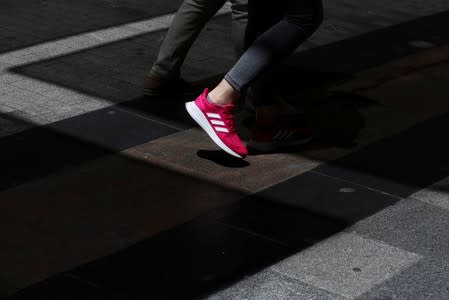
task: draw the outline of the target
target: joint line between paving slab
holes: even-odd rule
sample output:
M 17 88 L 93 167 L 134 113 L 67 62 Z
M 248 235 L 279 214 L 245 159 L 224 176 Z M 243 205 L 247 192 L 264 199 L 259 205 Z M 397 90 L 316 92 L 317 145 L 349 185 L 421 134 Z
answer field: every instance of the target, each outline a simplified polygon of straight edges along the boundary
M 74 46 L 64 50 L 57 51 L 53 54 L 44 53 L 41 57 L 25 60 L 19 64 L 7 67 L 6 69 L 9 69 L 43 60 L 54 58 L 64 55 L 66 55 L 100 46 L 114 42 L 161 30 L 168 29 L 170 26 L 175 14 L 168 14 L 149 19 L 144 21 L 140 21 L 127 24 L 84 33 L 47 42 L 23 48 L 0 55 L 0 59 L 12 56 L 19 58 L 21 57 L 20 53 L 28 52 L 32 53 L 34 52 L 39 53 L 39 49 L 43 50 L 50 48 L 56 44 L 61 43 L 68 43 L 76 45 L 76 40 L 94 38 L 91 45 L 78 47 Z M 231 10 L 228 2 L 224 7 L 217 12 L 216 16 L 229 14 Z M 119 32 L 122 34 L 110 38 L 106 36 L 112 32 Z
M 117 291 L 106 290 L 103 286 L 99 285 L 94 282 L 85 279 L 72 273 L 64 273 L 63 275 L 68 278 L 75 280 L 94 288 L 95 289 L 102 291 L 102 292 L 112 294 L 116 296 L 119 296 L 124 299 L 128 299 L 130 297 L 117 293 Z
M 135 115 L 135 116 L 145 120 L 147 120 L 169 128 L 174 129 L 178 131 L 183 131 L 187 129 L 185 128 L 177 127 L 177 126 L 155 119 L 152 118 L 144 114 L 137 112 L 133 110 L 129 110 L 125 108 L 118 107 L 114 107 L 114 109 L 116 109 L 126 113 L 129 114 Z
M 215 222 L 223 225 L 232 229 L 260 238 L 274 243 L 285 247 L 289 247 L 289 245 L 288 244 L 261 234 L 248 230 L 238 226 L 233 225 L 220 221 L 215 221 Z
M 349 183 L 349 184 L 364 188 L 374 192 L 380 193 L 397 199 L 397 200 L 401 200 L 405 199 L 401 197 L 394 194 L 389 193 L 372 187 L 357 183 L 343 178 L 337 177 L 320 172 L 321 171 L 310 170 L 309 172 L 315 173 L 315 174 L 333 179 L 343 182 Z
M 46 60 L 53 59 L 97 47 L 103 46 L 107 44 L 153 32 L 168 29 L 170 26 L 175 14 L 167 14 L 145 20 L 88 32 L 74 35 L 42 43 L 1 54 L 0 55 L 0 61 L 3 60 L 9 61 L 13 57 L 15 62 L 4 66 L 0 66 L 0 76 L 9 76 L 13 73 L 15 68 Z M 231 11 L 231 7 L 229 2 L 225 2 L 227 3 L 217 12 L 215 16 L 228 15 Z M 147 119 L 164 126 L 180 131 L 184 129 L 174 125 L 165 123 L 151 118 L 146 118 Z M 54 123 L 48 120 L 42 123 L 38 122 L 32 118 L 27 120 L 34 125 L 46 125 Z M 26 79 L 33 81 L 42 81 L 23 75 L 19 75 L 16 82 Z M 28 91 L 40 96 L 51 99 L 38 91 L 25 88 L 21 88 L 25 91 Z M 73 117 L 79 114 L 97 110 L 92 109 L 72 114 L 62 119 Z M 114 104 L 107 99 L 101 98 L 100 99 L 107 102 L 102 108 L 113 106 Z M 73 89 L 61 86 L 57 86 L 62 90 L 73 91 Z M 84 40 L 88 42 L 79 46 L 78 40 Z M 29 55 L 23 56 L 28 53 L 36 54 L 30 58 Z M 15 86 L 11 82 L 6 85 Z M 82 94 L 79 90 L 75 92 Z M 29 113 L 25 109 L 24 113 Z M 52 49 L 52 51 L 47 50 Z M 139 116 L 145 118 L 141 115 Z

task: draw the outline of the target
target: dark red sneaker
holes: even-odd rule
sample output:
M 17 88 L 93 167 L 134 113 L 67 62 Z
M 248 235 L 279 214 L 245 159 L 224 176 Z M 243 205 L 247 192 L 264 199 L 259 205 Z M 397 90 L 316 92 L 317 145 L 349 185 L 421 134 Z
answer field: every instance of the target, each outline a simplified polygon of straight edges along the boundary
M 243 158 L 247 156 L 248 152 L 236 132 L 234 125 L 234 121 L 232 111 L 235 105 L 216 105 L 207 101 L 208 89 L 205 89 L 203 93 L 194 101 L 186 103 L 186 108 L 191 117 L 197 122 L 213 141 L 217 145 L 223 150 L 232 155 L 239 158 Z
M 304 122 L 299 122 L 292 120 L 280 121 L 273 127 L 268 127 L 254 126 L 251 131 L 250 140 L 248 143 L 248 147 L 261 152 L 267 152 L 282 148 L 285 148 L 299 146 L 307 143 L 312 140 L 312 129 Z

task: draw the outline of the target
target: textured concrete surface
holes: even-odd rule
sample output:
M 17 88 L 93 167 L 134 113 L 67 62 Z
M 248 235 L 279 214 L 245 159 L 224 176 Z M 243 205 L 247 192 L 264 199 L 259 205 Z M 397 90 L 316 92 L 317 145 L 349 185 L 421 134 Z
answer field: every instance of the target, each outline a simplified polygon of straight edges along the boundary
M 0 135 L 4 136 L 21 131 L 31 126 L 45 124 L 108 106 L 115 102 L 126 101 L 141 94 L 141 79 L 151 64 L 163 35 L 159 30 L 166 28 L 170 21 L 169 13 L 175 10 L 181 1 L 153 1 L 149 3 L 140 1 L 101 1 L 93 3 L 84 1 L 76 5 L 65 3 L 36 3 L 24 0 L 17 2 L 8 1 L 5 9 L 2 13 L 1 39 L 5 41 L 3 52 L 0 56 L 0 72 L 1 91 L 11 95 L 15 99 L 27 98 L 29 102 L 15 101 L 6 103 L 0 102 L 5 119 L 10 116 L 18 120 L 14 122 L 17 126 L 2 127 Z M 316 34 L 301 49 L 308 49 L 396 24 L 419 17 L 443 11 L 449 8 L 446 0 L 432 0 L 431 4 L 421 1 L 398 1 L 394 3 L 362 2 L 349 1 L 336 3 L 325 0 L 326 21 Z M 229 34 L 229 18 L 225 20 L 211 25 L 200 38 L 186 62 L 185 76 L 192 79 L 206 78 L 225 71 L 233 61 L 232 45 L 220 42 L 230 40 L 222 37 Z M 78 82 L 82 76 L 74 73 L 83 65 L 92 63 L 92 57 L 98 69 L 109 70 L 110 75 L 115 70 L 117 82 L 111 81 L 111 77 L 95 76 L 77 88 L 86 88 L 86 85 L 93 85 L 94 90 L 102 90 L 102 97 L 94 97 L 90 94 L 80 95 L 69 87 L 60 86 L 30 78 L 32 74 L 11 73 L 11 69 L 18 66 L 27 66 L 47 60 L 45 67 L 61 79 L 66 78 L 70 83 Z M 124 53 L 130 47 L 120 46 L 113 51 L 103 52 L 72 61 L 72 67 L 57 59 L 73 53 L 156 31 L 153 38 L 140 44 L 146 58 L 142 58 L 140 53 L 133 52 L 133 60 L 140 62 L 140 68 L 129 74 L 126 70 L 130 66 L 118 64 L 117 56 Z M 211 48 L 207 45 L 219 46 L 221 52 L 203 57 L 204 50 Z M 121 93 L 115 87 L 126 84 L 127 93 Z M 60 11 L 69 12 L 70 18 L 61 19 Z M 98 11 L 101 17 L 90 18 L 91 14 Z M 19 120 L 22 120 L 32 125 L 24 127 Z M 205 70 L 208 65 L 214 68 Z M 129 75 L 133 78 L 129 84 Z
M 412 198 L 417 199 L 422 201 L 439 207 L 443 209 L 449 210 L 449 178 L 445 178 L 431 186 L 416 193 L 411 196 Z
M 448 275 L 448 267 L 447 260 L 443 260 L 433 257 L 429 257 L 414 265 L 405 272 L 399 273 L 391 279 L 361 296 L 360 299 L 445 299 L 449 296 Z
M 3 244 L 0 250 L 0 296 L 7 295 L 19 289 L 102 256 L 112 253 L 253 193 L 273 192 L 271 199 L 287 200 L 310 196 L 308 208 L 342 219 L 350 212 L 351 220 L 367 216 L 364 211 L 375 214 L 354 224 L 345 230 L 248 278 L 209 295 L 213 299 L 345 299 L 448 299 L 449 207 L 446 155 L 437 144 L 424 153 L 416 153 L 413 145 L 401 150 L 408 160 L 402 161 L 397 152 L 402 174 L 399 178 L 359 167 L 369 160 L 381 170 L 383 160 L 394 161 L 394 157 L 379 157 L 373 152 L 351 166 L 331 171 L 317 168 L 328 162 L 384 142 L 401 140 L 405 134 L 411 142 L 415 136 L 407 130 L 426 124 L 448 111 L 448 45 L 435 44 L 447 34 L 447 27 L 431 35 L 421 34 L 393 51 L 399 58 L 346 74 L 339 74 L 329 84 L 324 73 L 305 73 L 304 77 L 318 77 L 319 84 L 288 96 L 298 98 L 317 130 L 317 137 L 312 144 L 296 152 L 252 156 L 245 162 L 225 159 L 198 129 L 185 130 L 185 123 L 140 111 L 121 111 L 113 115 L 102 109 L 141 97 L 143 76 L 153 60 L 173 13 L 181 1 L 105 1 L 57 2 L 5 1 L 0 17 L 0 143 L 14 162 L 25 176 L 16 182 L 12 168 L 4 172 L 7 189 L 0 192 L 2 226 L 0 233 Z M 320 47 L 402 23 L 449 10 L 449 1 L 443 0 L 419 1 L 325 1 L 326 21 L 320 29 L 299 51 L 324 51 L 323 63 L 333 52 Z M 228 12 L 227 8 L 205 30 L 186 61 L 184 76 L 192 80 L 207 79 L 225 71 L 233 62 Z M 72 152 L 58 144 L 55 137 L 47 146 L 31 139 L 29 135 L 47 136 L 28 130 L 42 125 L 52 133 L 57 132 L 80 147 L 76 150 L 89 152 L 95 146 L 92 156 Z M 357 194 L 359 190 L 365 191 L 363 199 L 351 202 L 353 206 L 341 207 L 334 200 Z M 307 173 L 308 178 L 321 178 L 303 190 L 293 179 Z M 446 144 L 444 118 L 430 135 Z M 143 133 L 140 123 L 143 119 L 157 124 Z M 237 227 L 232 229 L 256 238 L 267 238 Z M 406 192 L 394 193 L 397 183 L 407 185 Z M 424 179 L 401 182 L 407 174 Z M 41 163 L 37 154 L 41 148 L 48 152 Z M 79 161 L 61 160 L 63 155 L 80 157 Z M 392 207 L 385 199 L 401 199 Z M 155 131 L 157 139 L 147 137 L 147 131 Z M 376 53 L 363 53 L 369 61 Z M 324 181 L 335 184 L 316 186 Z M 293 201 L 299 207 L 307 202 Z M 413 56 L 403 49 L 413 49 Z M 17 147 L 18 158 L 11 147 Z
M 360 299 L 376 299 L 380 298 L 395 299 L 445 299 L 448 295 L 448 270 L 447 259 L 448 255 L 447 246 L 449 242 L 447 230 L 448 226 L 447 209 L 426 203 L 430 198 L 423 198 L 424 202 L 416 200 L 411 197 L 353 226 L 350 231 L 360 234 L 366 238 L 372 238 L 420 255 L 422 259 L 405 271 L 398 273 L 393 277 L 371 290 L 362 295 Z M 438 202 L 444 192 L 440 192 L 431 202 Z M 427 190 L 416 193 L 423 196 Z
M 375 287 L 405 269 L 415 264 L 422 258 L 418 255 L 370 239 L 366 239 L 353 234 L 342 233 L 283 261 L 273 266 L 272 270 L 307 283 L 346 297 L 354 298 Z
M 268 299 L 305 299 L 309 300 L 316 299 L 323 299 L 336 300 L 347 299 L 339 295 L 331 293 L 300 281 L 295 280 L 289 277 L 273 271 L 268 270 L 259 273 L 228 288 L 206 298 L 211 300 L 232 299 L 255 299 L 259 300 Z
M 278 154 L 251 156 L 245 162 L 227 157 L 210 142 L 208 137 L 197 129 L 192 129 L 183 132 L 165 137 L 152 142 L 146 143 L 125 151 L 126 154 L 146 162 L 170 168 L 179 172 L 226 187 L 248 193 L 254 193 L 292 177 L 305 172 L 317 166 L 318 162 L 296 155 Z
M 121 156 L 110 155 L 65 171 L 1 192 L 1 217 L 5 225 L 0 228 L 0 236 L 4 242 L 0 250 L 1 278 L 5 278 L 10 285 L 2 288 L 2 293 L 29 285 L 76 266 L 125 248 L 147 237 L 187 221 L 209 210 L 240 199 L 243 195 L 238 192 L 208 183 L 197 179 Z

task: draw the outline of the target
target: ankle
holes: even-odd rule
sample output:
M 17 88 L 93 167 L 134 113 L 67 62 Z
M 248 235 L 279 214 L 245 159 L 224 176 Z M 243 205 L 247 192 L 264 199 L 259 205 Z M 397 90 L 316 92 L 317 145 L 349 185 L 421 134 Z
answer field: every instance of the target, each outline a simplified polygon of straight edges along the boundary
M 210 101 L 216 104 L 222 105 L 233 104 L 239 99 L 240 95 L 240 93 L 234 89 L 231 85 L 224 80 L 221 81 L 219 85 L 209 92 L 208 96 L 209 96 Z

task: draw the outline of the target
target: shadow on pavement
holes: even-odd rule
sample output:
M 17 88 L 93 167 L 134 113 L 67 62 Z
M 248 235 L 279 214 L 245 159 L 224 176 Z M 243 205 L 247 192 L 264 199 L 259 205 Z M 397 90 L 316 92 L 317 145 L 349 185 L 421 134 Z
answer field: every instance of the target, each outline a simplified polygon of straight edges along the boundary
M 154 0 L 150 1 L 135 0 L 126 2 L 117 0 L 92 1 L 84 0 L 74 2 L 65 0 L 61 1 L 6 0 L 2 2 L 2 10 L 0 14 L 1 24 L 5 25 L 0 27 L 0 53 L 3 53 L 45 42 L 78 34 L 125 24 L 175 12 L 182 1 L 174 1 Z
M 94 296 L 98 299 L 136 299 L 155 297 L 160 299 L 197 298 L 245 277 L 340 231 L 348 226 L 449 175 L 448 162 L 449 144 L 442 137 L 442 133 L 449 125 L 449 113 L 444 113 L 348 155 L 235 202 L 218 208 L 185 223 L 150 237 L 128 248 L 56 276 L 19 293 L 11 299 L 34 299 L 40 297 L 51 299 L 79 299 Z M 44 127 L 34 129 L 0 140 L 0 147 L 5 151 L 0 164 L 13 171 L 1 177 L 2 190 L 87 162 L 154 139 L 174 133 L 191 126 L 181 108 L 182 101 L 152 101 L 138 96 L 131 101 L 109 108 L 69 119 Z M 300 78 L 290 77 L 295 87 L 306 78 L 310 80 L 307 88 L 292 89 L 295 94 L 308 94 L 313 103 L 301 103 L 310 114 L 321 134 L 313 147 L 324 149 L 335 146 L 353 147 L 352 142 L 366 122 L 358 111 L 360 107 L 380 105 L 374 101 L 350 94 L 327 95 L 320 74 L 332 74 L 325 77 L 331 82 L 346 80 L 354 73 L 416 52 L 405 42 L 435 33 L 432 42 L 437 45 L 449 42 L 449 35 L 441 34 L 441 25 L 447 23 L 449 13 L 442 13 L 298 54 L 292 62 L 300 72 Z M 67 78 L 61 81 L 47 61 L 33 65 L 16 68 L 16 72 L 109 99 L 110 95 L 106 93 L 94 82 L 81 82 Z M 223 160 L 217 152 L 198 151 L 198 156 L 228 167 L 242 167 L 232 160 Z M 73 77 L 83 78 L 86 72 L 99 72 L 97 66 L 80 67 L 75 62 L 70 69 Z M 147 37 L 139 37 L 130 41 L 127 48 L 140 47 L 135 41 Z M 77 54 L 57 59 L 63 62 L 67 59 L 77 62 Z M 124 65 L 136 58 L 131 55 L 123 58 Z M 104 47 L 90 51 L 108 51 Z
M 215 162 L 215 163 L 225 167 L 232 168 L 241 168 L 246 167 L 250 165 L 247 161 L 237 158 L 231 156 L 227 154 L 220 150 L 199 150 L 197 153 L 198 157 Z

